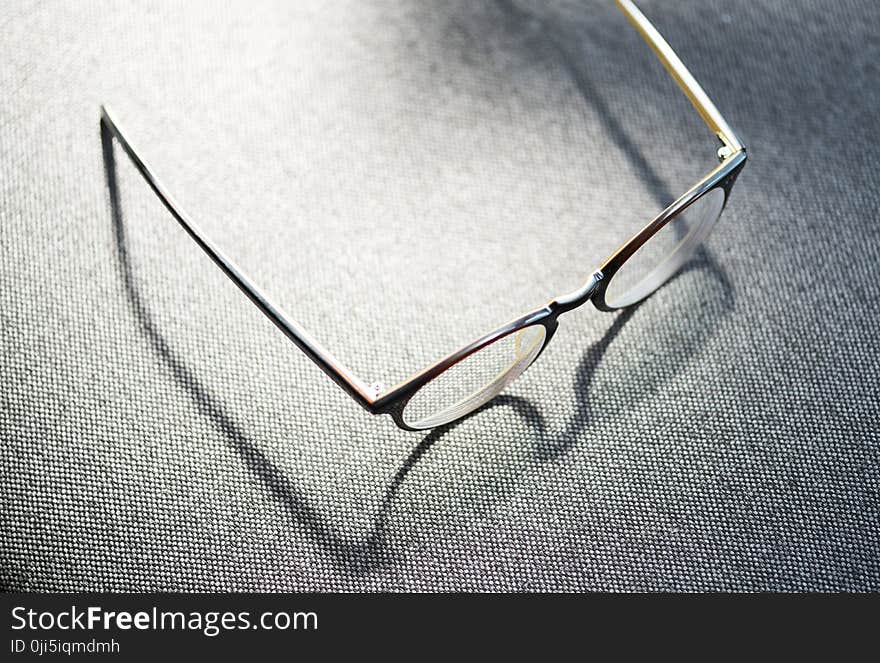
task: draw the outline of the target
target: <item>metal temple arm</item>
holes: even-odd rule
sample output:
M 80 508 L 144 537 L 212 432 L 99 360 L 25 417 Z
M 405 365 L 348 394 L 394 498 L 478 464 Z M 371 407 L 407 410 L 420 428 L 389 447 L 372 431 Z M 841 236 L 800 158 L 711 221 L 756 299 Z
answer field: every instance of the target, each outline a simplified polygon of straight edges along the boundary
M 724 158 L 745 150 L 745 146 L 723 117 L 711 100 L 668 43 L 646 17 L 631 0 L 615 0 L 618 6 L 652 49 L 658 58 L 694 106 L 708 126 L 724 144 L 727 149 L 726 153 L 718 155 Z
M 114 118 L 109 108 L 101 106 L 102 141 L 114 136 L 140 173 L 171 214 L 199 246 L 257 307 L 298 347 L 357 402 L 369 410 L 375 399 L 375 391 L 358 378 L 314 339 L 311 335 L 295 322 L 277 305 L 270 300 L 233 261 L 214 244 L 175 200 L 155 175 L 152 169 L 139 155 Z

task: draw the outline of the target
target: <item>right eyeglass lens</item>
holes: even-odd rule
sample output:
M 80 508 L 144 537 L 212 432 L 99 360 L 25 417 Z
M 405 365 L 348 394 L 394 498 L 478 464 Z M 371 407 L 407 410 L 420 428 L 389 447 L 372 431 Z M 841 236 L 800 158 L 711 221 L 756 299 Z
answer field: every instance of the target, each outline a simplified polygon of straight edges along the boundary
M 533 325 L 509 334 L 470 355 L 422 387 L 410 400 L 403 412 L 403 419 L 407 425 L 417 429 L 433 428 L 458 419 L 482 406 L 504 390 L 509 384 L 525 371 L 541 351 L 546 338 L 546 331 L 543 325 Z
M 723 207 L 725 194 L 721 188 L 714 188 L 672 219 L 631 256 L 614 275 L 608 283 L 605 293 L 605 301 L 608 306 L 615 308 L 625 307 L 637 302 L 651 294 L 677 272 L 693 255 L 715 225 Z

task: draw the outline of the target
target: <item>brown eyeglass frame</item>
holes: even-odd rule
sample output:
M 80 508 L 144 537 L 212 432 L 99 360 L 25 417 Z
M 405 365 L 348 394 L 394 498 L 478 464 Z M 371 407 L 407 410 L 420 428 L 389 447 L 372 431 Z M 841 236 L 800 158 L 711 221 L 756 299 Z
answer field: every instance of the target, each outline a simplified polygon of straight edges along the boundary
M 112 138 L 117 140 L 136 168 L 175 219 L 218 266 L 267 317 L 338 385 L 371 414 L 390 414 L 397 425 L 406 430 L 423 430 L 434 426 L 415 427 L 405 422 L 403 412 L 410 399 L 429 382 L 468 357 L 498 340 L 527 327 L 543 325 L 545 332 L 542 346 L 532 360 L 532 364 L 547 346 L 558 326 L 559 316 L 590 301 L 601 311 L 618 310 L 607 303 L 605 293 L 612 278 L 632 255 L 674 218 L 711 191 L 718 189 L 725 193 L 722 208 L 726 205 L 733 185 L 747 158 L 745 146 L 670 46 L 631 0 L 614 0 L 648 44 L 721 143 L 716 154 L 721 163 L 665 209 L 603 262 L 587 279 L 581 288 L 553 299 L 545 305 L 505 324 L 459 349 L 390 389 L 370 384 L 356 376 L 257 287 L 229 257 L 207 237 L 176 201 L 133 146 L 107 106 L 101 106 L 101 135 L 106 149 L 112 148 Z M 460 418 L 479 408 L 482 403 L 461 414 Z

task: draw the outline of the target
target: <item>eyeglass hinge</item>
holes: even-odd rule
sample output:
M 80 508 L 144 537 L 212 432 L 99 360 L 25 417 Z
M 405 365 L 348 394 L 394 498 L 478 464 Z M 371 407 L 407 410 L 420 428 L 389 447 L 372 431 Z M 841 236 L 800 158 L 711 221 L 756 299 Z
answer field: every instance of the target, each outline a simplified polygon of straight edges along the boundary
M 735 151 L 731 146 L 725 144 L 717 150 L 717 155 L 720 161 L 724 162 L 723 161 L 733 155 Z

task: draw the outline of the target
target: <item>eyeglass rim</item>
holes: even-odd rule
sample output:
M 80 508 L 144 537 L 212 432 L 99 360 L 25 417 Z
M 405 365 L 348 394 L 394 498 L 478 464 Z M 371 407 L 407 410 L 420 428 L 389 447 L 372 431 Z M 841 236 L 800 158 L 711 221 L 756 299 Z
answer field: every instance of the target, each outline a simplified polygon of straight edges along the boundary
M 499 328 L 492 333 L 483 337 L 467 352 L 454 353 L 455 359 L 441 370 L 408 391 L 383 412 L 390 415 L 398 426 L 405 430 L 416 431 L 429 430 L 454 423 L 482 409 L 492 401 L 497 395 L 466 412 L 444 423 L 418 427 L 418 422 L 407 423 L 404 414 L 411 400 L 424 389 L 438 378 L 462 362 L 495 344 L 523 330 L 539 326 L 545 330 L 537 353 L 515 379 L 519 379 L 538 359 L 544 351 L 558 328 L 557 315 L 546 308 L 533 312 L 532 315 L 523 316 Z M 430 415 L 421 420 L 431 419 Z
M 719 166 L 696 185 L 653 219 L 630 239 L 625 242 L 602 263 L 599 270 L 604 275 L 590 299 L 598 310 L 605 312 L 611 312 L 623 309 L 645 300 L 660 288 L 668 279 L 643 296 L 622 306 L 613 306 L 606 301 L 606 292 L 613 278 L 632 257 L 667 225 L 690 207 L 715 190 L 722 190 L 724 197 L 718 216 L 724 213 L 733 186 L 746 161 L 746 153 L 744 151 L 734 155 Z

